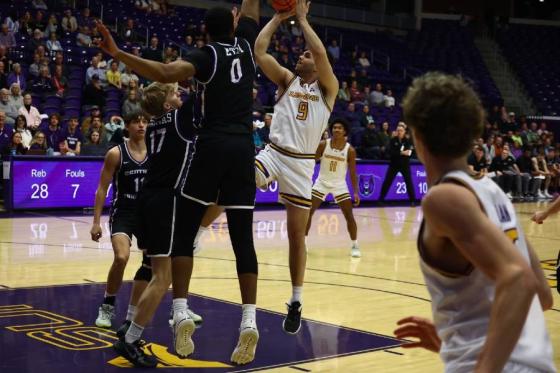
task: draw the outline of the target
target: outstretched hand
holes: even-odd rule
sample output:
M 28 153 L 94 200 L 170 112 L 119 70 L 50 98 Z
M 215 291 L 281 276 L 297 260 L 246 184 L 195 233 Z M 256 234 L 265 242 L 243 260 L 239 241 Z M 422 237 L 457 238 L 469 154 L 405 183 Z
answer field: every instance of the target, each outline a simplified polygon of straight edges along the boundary
M 95 20 L 95 26 L 102 37 L 102 38 L 98 43 L 98 47 L 108 54 L 114 57 L 117 53 L 119 49 L 114 40 L 109 29 L 99 20 Z
M 395 336 L 399 339 L 413 337 L 419 339 L 418 341 L 402 345 L 403 348 L 410 348 L 421 347 L 433 352 L 439 352 L 441 347 L 441 340 L 437 334 L 435 327 L 432 321 L 427 319 L 415 316 L 412 316 L 401 319 L 396 323 L 401 326 L 394 331 Z
M 534 222 L 538 224 L 542 224 L 547 217 L 547 215 L 545 212 L 541 211 L 536 211 L 538 212 L 535 212 L 531 219 Z
M 310 3 L 312 2 L 305 0 L 296 0 L 296 3 L 295 12 L 298 20 L 305 20 L 309 11 Z

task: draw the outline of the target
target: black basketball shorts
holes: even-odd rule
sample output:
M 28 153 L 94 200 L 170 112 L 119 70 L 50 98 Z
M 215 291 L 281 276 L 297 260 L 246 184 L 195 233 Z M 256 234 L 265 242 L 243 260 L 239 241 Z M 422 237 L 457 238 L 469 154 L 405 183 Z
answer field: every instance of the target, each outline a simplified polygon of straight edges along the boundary
M 135 206 L 119 206 L 118 203 L 116 207 L 115 205 L 111 210 L 109 221 L 111 236 L 120 235 L 126 235 L 131 242 L 133 235 L 137 237 L 137 214 Z
M 209 135 L 202 135 L 198 137 L 194 145 L 194 152 L 182 184 L 181 191 L 182 196 L 207 206 L 217 204 L 226 208 L 250 209 L 254 208 L 256 192 L 254 163 L 255 157 L 255 149 L 252 136 L 245 134 L 215 134 Z

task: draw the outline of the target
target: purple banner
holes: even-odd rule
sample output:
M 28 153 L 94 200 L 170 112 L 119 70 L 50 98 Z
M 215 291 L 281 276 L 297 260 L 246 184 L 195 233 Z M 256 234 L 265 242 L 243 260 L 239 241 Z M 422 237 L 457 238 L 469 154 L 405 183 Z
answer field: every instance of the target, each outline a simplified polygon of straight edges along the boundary
M 103 161 L 103 158 L 55 158 L 29 159 L 16 157 L 12 160 L 10 185 L 11 193 L 11 209 L 77 208 L 93 207 L 96 190 Z M 362 201 L 378 201 L 383 181 L 388 168 L 388 163 L 358 163 L 357 170 L 360 197 Z M 427 191 L 426 175 L 423 166 L 419 164 L 412 164 L 411 173 L 416 198 L 420 199 Z M 390 188 L 386 200 L 408 200 L 407 190 L 402 176 L 398 174 Z M 278 201 L 278 184 L 274 181 L 266 191 L 258 190 L 256 200 L 258 204 L 274 203 Z M 110 204 L 113 187 L 109 187 L 106 205 Z M 349 174 L 346 180 L 353 195 Z M 319 168 L 318 163 L 313 177 L 315 181 Z M 332 202 L 332 195 L 326 199 Z

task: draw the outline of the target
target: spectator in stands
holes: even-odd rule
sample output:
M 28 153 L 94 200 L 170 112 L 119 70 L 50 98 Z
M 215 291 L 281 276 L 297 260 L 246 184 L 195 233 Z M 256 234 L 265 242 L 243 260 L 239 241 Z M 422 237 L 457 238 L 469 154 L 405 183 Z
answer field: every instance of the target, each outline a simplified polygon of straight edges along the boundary
M 31 133 L 27 127 L 27 123 L 24 115 L 18 115 L 15 122 L 15 126 L 14 131 L 21 133 L 22 137 L 22 142 L 25 147 L 28 148 L 30 147 L 32 139 L 32 135 Z
M 64 12 L 64 17 L 62 18 L 61 25 L 64 31 L 67 32 L 73 33 L 77 31 L 78 30 L 78 26 L 77 19 L 72 14 L 72 10 L 67 8 Z
M 387 93 L 384 97 L 384 99 L 385 107 L 389 108 L 393 108 L 395 105 L 395 99 L 393 96 L 392 90 L 388 88 Z
M 183 47 L 184 47 L 188 50 L 192 49 L 195 47 L 194 44 L 194 40 L 192 35 L 186 35 L 184 41 Z
M 372 105 L 379 106 L 383 106 L 383 105 L 385 101 L 385 97 L 383 93 L 383 89 L 382 84 L 378 83 L 375 85 L 375 89 L 370 95 L 370 100 L 372 104 Z
M 141 99 L 143 95 L 142 94 L 143 89 L 141 85 L 140 87 L 138 84 L 139 81 L 135 80 L 131 80 L 125 92 L 127 97 L 129 96 L 131 90 L 132 90 L 136 91 L 137 97 L 139 100 Z
M 135 81 L 137 84 L 139 81 L 139 77 L 135 74 L 134 73 L 129 66 L 125 66 L 125 71 L 121 76 L 121 82 L 123 89 L 128 89 L 129 86 L 131 81 Z
M 47 25 L 45 20 L 44 19 L 44 14 L 42 11 L 38 10 L 36 13 L 35 18 L 32 24 L 33 30 L 38 29 L 43 33 L 45 30 Z
M 93 76 L 97 76 L 98 80 L 99 79 L 102 86 L 105 86 L 107 81 L 106 72 L 104 69 L 99 66 L 100 60 L 99 62 L 99 57 L 95 56 L 93 56 L 91 62 L 91 66 L 87 69 L 86 74 L 86 84 L 90 84 L 92 80 Z
M 86 144 L 83 146 L 81 154 L 84 155 L 95 155 L 100 156 L 105 154 L 107 149 L 105 145 L 101 141 L 101 136 L 98 130 L 94 130 L 89 133 L 89 135 L 86 139 Z
M 62 97 L 67 87 L 68 83 L 67 79 L 63 74 L 62 66 L 60 65 L 56 65 L 54 75 L 52 79 L 52 83 L 53 87 L 56 92 L 57 95 Z
M 40 66 L 40 74 L 38 78 L 34 80 L 31 88 L 32 92 L 42 95 L 46 95 L 53 92 L 54 90 L 51 80 L 52 80 L 49 70 L 47 66 Z
M 358 84 L 362 89 L 365 87 L 370 85 L 370 77 L 369 79 L 368 73 L 366 69 L 361 69 L 359 77 L 358 75 L 356 79 L 358 83 Z
M 43 10 L 48 10 L 48 8 L 46 4 L 43 0 L 33 0 L 31 3 L 31 4 L 34 9 Z
M 159 62 L 162 62 L 162 52 L 159 46 L 159 41 L 157 37 L 156 36 L 152 36 L 150 40 L 150 46 L 142 51 L 142 57 L 151 60 Z
M 41 58 L 39 54 L 36 52 L 33 56 L 33 62 L 29 67 L 28 72 L 29 70 L 29 78 L 32 79 L 39 77 L 39 71 L 41 63 Z
M 121 78 L 121 74 L 119 70 L 118 69 L 118 63 L 115 61 L 113 61 L 110 66 L 110 69 L 106 74 L 108 84 L 120 89 L 122 88 Z
M 6 118 L 6 116 L 4 112 L 0 111 L 0 152 L 5 148 L 10 145 L 12 137 L 13 131 L 13 127 L 9 125 L 5 122 Z
M 86 138 L 90 138 L 91 132 L 95 131 L 99 133 L 100 137 L 100 142 L 104 144 L 106 144 L 106 140 L 104 131 L 104 127 L 100 116 L 97 116 L 92 119 L 90 127 L 86 129 L 82 128 L 82 132 L 83 134 L 85 129 L 86 130 L 85 135 Z
M 338 100 L 345 102 L 349 102 L 351 98 L 350 97 L 350 91 L 348 85 L 349 84 L 345 81 L 342 81 L 342 82 L 339 89 L 338 96 L 337 95 Z
M 262 119 L 265 112 L 264 107 L 259 97 L 258 96 L 258 90 L 257 88 L 253 88 L 253 119 L 261 120 Z
M 79 121 L 77 117 L 73 117 L 69 119 L 67 129 L 63 133 L 62 140 L 64 144 L 61 148 L 61 152 L 65 155 L 80 155 L 81 147 L 84 141 L 82 134 L 78 128 Z
M 548 169 L 551 174 L 551 181 L 549 189 L 549 193 L 552 192 L 553 194 L 558 192 L 558 189 L 560 177 L 560 168 L 559 161 L 554 148 L 552 147 L 548 147 L 545 157 Z
M 98 75 L 94 74 L 91 79 L 90 83 L 86 85 L 84 92 L 83 99 L 83 104 L 86 106 L 97 106 L 102 109 L 105 106 L 106 94 L 102 86 Z
M 10 98 L 9 96 L 10 101 L 18 111 L 23 105 L 23 96 L 21 95 L 21 91 L 20 87 L 18 83 L 12 83 L 10 86 Z
M 59 36 L 62 34 L 62 29 L 58 22 L 57 18 L 55 14 L 51 14 L 48 20 L 47 27 L 46 25 L 45 32 L 45 37 L 50 38 L 52 34 L 56 34 L 54 35 Z
M 328 48 L 327 47 L 329 53 L 330 53 L 336 63 L 340 58 L 340 48 L 336 39 L 332 39 L 331 43 Z
M 45 134 L 47 142 L 47 148 L 51 149 L 55 152 L 59 152 L 59 144 L 63 137 L 62 129 L 60 127 L 61 116 L 57 113 L 53 113 L 49 118 L 48 124 L 42 127 L 41 131 Z
M 472 172 L 475 172 L 477 176 L 483 176 L 487 175 L 488 171 L 488 164 L 486 160 L 485 155 L 484 148 L 478 144 L 474 146 L 472 153 L 468 156 L 467 161 L 469 168 Z
M 29 149 L 29 150 L 38 151 L 44 151 L 46 155 L 47 149 L 46 137 L 44 133 L 40 131 L 37 131 L 33 137 L 33 141 L 32 139 Z
M 19 114 L 24 115 L 29 129 L 33 132 L 38 129 L 38 128 L 41 123 L 41 119 L 40 114 L 37 108 L 32 105 L 32 95 L 28 93 L 23 96 L 23 105 L 19 109 Z
M 109 67 L 114 62 L 116 62 L 118 66 L 117 68 L 118 70 L 121 74 L 121 83 L 122 81 L 122 75 L 125 71 L 126 65 L 121 61 L 115 58 L 110 58 L 107 63 Z
M 380 159 L 382 158 L 382 144 L 380 140 L 379 135 L 373 120 L 372 120 L 367 123 L 366 128 L 361 136 L 361 145 L 358 149 L 358 153 L 361 158 L 373 160 Z
M 521 156 L 517 158 L 516 163 L 522 175 L 528 175 L 529 179 L 530 179 L 528 191 L 525 192 L 524 197 L 525 200 L 531 199 L 538 198 L 538 192 L 540 189 L 541 182 L 541 178 L 533 177 L 533 169 L 532 152 L 530 147 L 526 146 L 523 148 L 523 152 Z
M 50 67 L 50 71 L 54 74 L 58 66 L 59 67 L 60 67 L 63 76 L 67 78 L 68 78 L 70 71 L 68 67 L 67 69 L 67 64 L 65 64 L 64 60 L 64 56 L 62 52 L 61 51 L 57 52 L 56 52 L 54 60 L 51 66 Z
M 151 10 L 150 1 L 152 0 L 135 0 L 134 4 L 136 8 L 136 9 L 147 12 L 150 12 Z
M 267 144 L 271 143 L 270 142 L 269 136 L 270 132 L 270 128 L 272 121 L 272 114 L 268 113 L 264 115 L 264 126 L 258 129 L 259 135 L 263 142 Z
M 521 149 L 524 145 L 524 143 L 523 138 L 521 133 L 521 129 L 517 128 L 512 134 L 511 130 L 508 134 L 513 145 L 515 149 Z
M 98 68 L 105 70 L 106 70 L 109 65 L 107 61 L 104 60 L 104 56 L 102 52 L 98 52 L 95 56 L 97 57 L 98 63 Z
M 18 33 L 20 26 L 19 21 L 17 18 L 17 12 L 15 11 L 11 11 L 5 18 L 3 23 L 5 23 L 8 27 L 9 32 L 13 33 L 14 34 Z
M 122 106 L 122 115 L 125 117 L 130 113 L 138 111 L 141 111 L 141 106 L 136 90 L 130 90 L 127 98 L 124 102 Z
M 109 121 L 109 122 L 105 124 L 104 129 L 105 129 L 104 134 L 104 138 L 101 142 L 108 143 L 121 143 L 122 141 L 116 139 L 118 138 L 123 139 L 123 132 L 125 128 L 125 124 L 123 118 L 119 116 L 112 116 Z M 127 111 L 125 114 L 124 105 L 123 106 L 123 111 L 122 113 L 125 118 L 129 113 L 134 111 Z M 142 110 L 139 102 L 137 100 L 137 110 L 141 111 Z
M 538 129 L 537 133 L 540 137 L 544 132 L 544 134 L 548 134 L 550 132 L 547 130 L 547 126 L 546 122 L 541 122 Z
M 537 123 L 535 122 L 531 122 L 529 132 L 528 130 L 527 137 L 528 145 L 533 146 L 535 146 L 539 140 L 538 127 Z
M 389 144 L 391 137 L 391 133 L 389 127 L 389 123 L 385 120 L 382 124 L 381 129 L 378 133 L 382 151 L 382 156 L 385 152 L 385 151 L 389 145 Z
M 22 134 L 16 131 L 12 132 L 11 140 L 9 145 L 3 148 L 2 155 L 3 158 L 7 157 L 11 155 L 25 155 L 28 149 L 23 145 L 22 140 Z
M 79 25 L 86 26 L 91 29 L 94 25 L 94 18 L 91 14 L 91 12 L 89 8 L 84 8 L 82 11 L 78 21 Z
M 515 116 L 515 112 L 510 112 L 508 116 L 505 121 L 503 121 L 499 127 L 500 128 L 500 132 L 506 134 L 510 131 L 514 132 L 518 127 Z
M 84 47 L 86 48 L 92 46 L 92 41 L 93 43 L 91 29 L 87 26 L 82 26 L 79 33 L 77 34 L 76 38 L 76 42 L 77 46 Z
M 532 158 L 533 166 L 533 177 L 541 179 L 541 188 L 543 189 L 538 190 L 538 197 L 542 199 L 547 198 L 553 197 L 548 193 L 548 189 L 550 185 L 551 179 L 551 174 L 547 166 L 545 157 L 544 150 L 540 149 L 538 152 L 537 156 Z
M 124 42 L 128 44 L 131 44 L 137 42 L 138 40 L 135 28 L 134 21 L 132 18 L 128 18 L 126 23 L 124 27 L 122 29 L 120 35 Z
M 29 11 L 26 11 L 22 17 L 19 22 L 19 31 L 24 34 L 24 35 L 29 36 L 32 34 L 33 30 L 33 22 L 32 17 Z
M 9 99 L 10 93 L 9 89 L 4 88 L 0 90 L 0 111 L 4 112 L 6 116 L 6 123 L 13 126 L 18 115 L 18 111 Z
M 49 54 L 53 55 L 58 51 L 62 51 L 63 49 L 60 43 L 57 39 L 57 34 L 53 32 L 52 34 L 51 32 L 49 39 L 46 44 L 47 50 L 51 53 Z
M 360 127 L 360 123 L 361 115 L 355 111 L 355 105 L 352 101 L 348 104 L 348 108 L 345 114 L 345 119 L 349 122 L 351 126 L 350 127 L 351 129 L 358 128 Z
M 519 177 L 520 173 L 513 156 L 509 152 L 509 145 L 504 144 L 500 154 L 494 157 L 490 166 L 490 171 L 495 172 L 497 177 L 497 182 L 511 200 L 512 198 L 512 187 L 519 185 L 521 188 L 521 181 Z
M 374 120 L 374 119 L 370 112 L 370 109 L 368 105 L 364 105 L 362 109 L 362 116 L 360 121 L 361 127 L 367 127 L 368 124 L 375 121 Z
M 371 66 L 369 59 L 367 57 L 367 53 L 364 51 L 362 51 L 358 60 L 359 64 L 364 68 L 367 68 Z
M 2 24 L 1 28 L 0 37 L 0 45 L 5 47 L 6 48 L 11 48 L 15 46 L 16 44 L 14 33 L 10 31 L 8 25 L 6 24 Z
M 351 81 L 350 94 L 352 102 L 359 102 L 363 101 L 364 96 L 360 89 L 356 80 Z
M 34 53 L 39 46 L 44 46 L 45 44 L 43 38 L 43 34 L 41 30 L 37 29 L 36 28 L 33 32 L 33 37 L 28 41 L 27 46 L 27 51 L 30 53 Z

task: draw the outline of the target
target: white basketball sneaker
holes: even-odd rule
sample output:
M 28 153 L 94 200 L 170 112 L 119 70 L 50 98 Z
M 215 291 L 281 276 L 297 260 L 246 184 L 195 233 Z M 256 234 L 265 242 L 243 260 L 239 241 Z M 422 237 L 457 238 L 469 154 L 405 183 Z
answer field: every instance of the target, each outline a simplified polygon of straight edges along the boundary
M 195 324 L 193 320 L 189 318 L 186 313 L 179 313 L 174 316 L 173 333 L 174 337 L 174 341 L 175 353 L 182 358 L 186 358 L 194 352 L 194 343 L 192 339 L 195 329 Z
M 95 322 L 95 326 L 102 328 L 111 328 L 111 320 L 115 318 L 115 307 L 111 305 L 107 304 L 103 304 L 99 307 L 99 311 L 98 316 Z
M 236 364 L 246 364 L 254 361 L 256 349 L 259 338 L 259 333 L 257 329 L 255 321 L 250 320 L 250 321 L 241 326 L 240 331 L 239 339 L 237 345 L 234 350 L 231 356 L 231 361 Z

